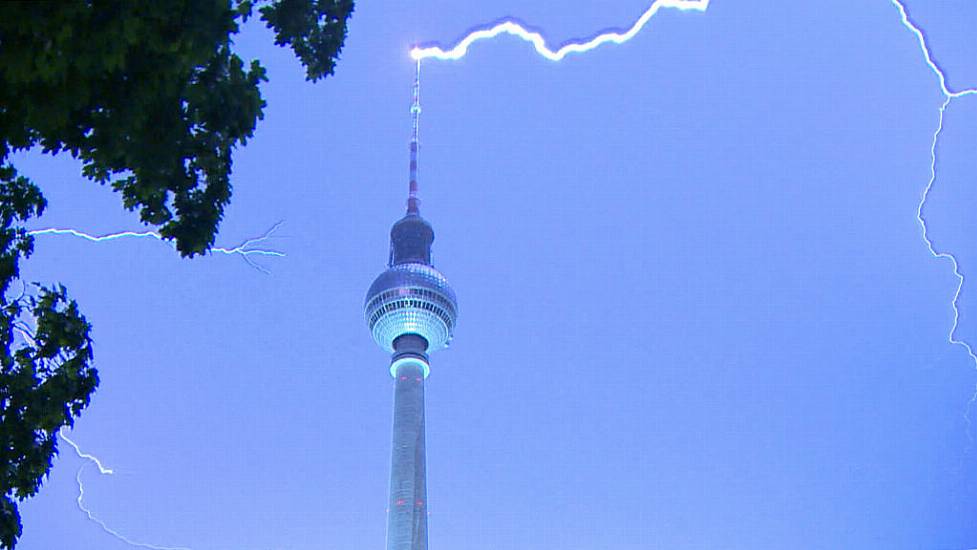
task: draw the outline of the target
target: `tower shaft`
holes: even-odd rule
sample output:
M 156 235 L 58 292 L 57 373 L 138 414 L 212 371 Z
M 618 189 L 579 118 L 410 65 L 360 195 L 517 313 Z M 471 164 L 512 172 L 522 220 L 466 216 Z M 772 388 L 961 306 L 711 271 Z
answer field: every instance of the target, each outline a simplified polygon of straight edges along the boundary
M 392 451 L 388 509 L 387 550 L 427 550 L 427 513 L 424 394 L 424 375 L 423 364 L 419 361 L 401 361 L 394 374 L 395 384 Z

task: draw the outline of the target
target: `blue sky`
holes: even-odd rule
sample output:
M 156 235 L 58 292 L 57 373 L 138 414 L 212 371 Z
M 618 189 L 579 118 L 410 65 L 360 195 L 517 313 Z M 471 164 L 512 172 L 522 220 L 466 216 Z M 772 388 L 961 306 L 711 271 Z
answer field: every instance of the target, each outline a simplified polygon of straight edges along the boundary
M 433 356 L 427 394 L 430 543 L 433 548 L 536 550 L 755 548 L 977 548 L 977 453 L 963 417 L 977 381 L 975 366 L 962 347 L 947 344 L 956 281 L 949 263 L 930 257 L 915 214 L 930 173 L 930 147 L 944 97 L 915 40 L 890 2 L 716 2 L 704 14 L 663 11 L 632 41 L 552 63 L 512 36 L 476 44 L 464 60 L 422 64 L 421 211 L 436 230 L 434 261 L 459 293 L 460 317 L 453 347 Z M 510 15 L 539 27 L 553 43 L 629 24 L 648 7 L 648 0 L 620 0 L 614 3 L 534 1 L 459 2 L 423 1 L 398 4 L 359 3 L 336 76 L 316 85 L 305 83 L 300 65 L 259 26 L 249 26 L 238 41 L 243 58 L 259 57 L 269 71 L 266 117 L 252 142 L 235 154 L 234 197 L 218 242 L 230 246 L 286 220 L 269 244 L 288 256 L 265 261 L 269 276 L 225 255 L 185 261 L 162 243 L 137 240 L 95 244 L 68 237 L 41 237 L 24 269 L 27 280 L 64 281 L 92 322 L 102 385 L 71 437 L 117 472 L 109 477 L 85 466 L 85 504 L 106 523 L 137 542 L 206 550 L 381 548 L 384 538 L 392 395 L 386 356 L 373 345 L 361 314 L 364 292 L 387 260 L 388 228 L 402 213 L 406 194 L 412 42 L 453 42 L 472 26 Z M 938 150 L 938 177 L 925 211 L 936 248 L 954 251 L 966 276 L 977 266 L 977 95 L 952 102 Z M 41 494 L 23 506 L 25 532 L 19 549 L 125 550 L 76 509 L 75 473 L 84 463 L 65 446 Z M 18 166 L 43 186 L 51 206 L 37 227 L 70 226 L 97 234 L 141 227 L 110 190 L 83 181 L 73 160 L 29 155 Z M 977 86 L 977 5 L 971 1 L 906 2 L 954 89 Z M 964 287 L 959 338 L 977 342 L 977 291 Z

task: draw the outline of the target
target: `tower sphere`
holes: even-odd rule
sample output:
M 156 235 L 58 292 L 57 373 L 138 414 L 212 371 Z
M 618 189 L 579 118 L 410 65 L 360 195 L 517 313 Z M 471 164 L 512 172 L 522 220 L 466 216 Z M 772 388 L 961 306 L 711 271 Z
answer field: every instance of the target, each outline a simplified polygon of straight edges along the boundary
M 452 337 L 457 315 L 457 304 L 454 292 L 443 275 L 433 267 L 422 263 L 411 262 L 393 265 L 377 277 L 368 291 L 365 302 L 366 319 L 375 341 L 379 346 L 389 352 L 394 353 L 394 340 L 405 334 L 417 334 L 426 340 L 428 353 L 448 346 Z

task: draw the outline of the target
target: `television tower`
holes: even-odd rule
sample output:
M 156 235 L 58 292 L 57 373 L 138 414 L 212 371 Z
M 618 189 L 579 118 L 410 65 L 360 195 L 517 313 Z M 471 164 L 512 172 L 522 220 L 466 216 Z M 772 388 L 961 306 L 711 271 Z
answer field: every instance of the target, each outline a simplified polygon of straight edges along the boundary
M 451 340 L 457 316 L 456 297 L 444 276 L 431 265 L 431 251 L 434 235 L 431 225 L 420 216 L 417 192 L 417 168 L 420 60 L 418 61 L 411 110 L 413 126 L 410 148 L 410 179 L 406 215 L 392 226 L 388 269 L 379 275 L 368 290 L 365 302 L 365 315 L 374 340 L 381 348 L 392 354 L 390 372 L 395 381 L 392 448 L 387 521 L 386 550 L 427 550 L 427 516 L 424 399 L 424 381 L 430 373 L 428 353 L 446 347 Z

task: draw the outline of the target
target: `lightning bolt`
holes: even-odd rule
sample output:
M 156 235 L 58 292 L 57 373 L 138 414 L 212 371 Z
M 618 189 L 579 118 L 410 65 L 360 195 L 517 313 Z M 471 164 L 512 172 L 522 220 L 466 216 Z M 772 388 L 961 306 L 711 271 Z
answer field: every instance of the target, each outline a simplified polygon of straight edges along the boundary
M 513 19 L 505 19 L 491 27 L 472 31 L 447 51 L 436 45 L 414 47 L 410 52 L 411 57 L 418 61 L 429 58 L 444 60 L 456 60 L 465 56 L 473 43 L 481 40 L 493 38 L 503 33 L 514 35 L 532 44 L 539 55 L 552 61 L 560 61 L 569 54 L 587 52 L 607 43 L 621 44 L 634 38 L 655 15 L 663 8 L 669 8 L 681 11 L 693 11 L 704 12 L 709 8 L 710 0 L 655 0 L 645 12 L 625 31 L 605 31 L 586 41 L 572 40 L 554 50 L 547 46 L 546 41 L 541 33 L 529 30 Z
M 76 472 L 75 480 L 78 487 L 77 507 L 89 520 L 97 525 L 107 534 L 132 547 L 153 550 L 192 550 L 188 547 L 176 546 L 163 546 L 140 542 L 131 539 L 110 527 L 85 506 L 84 499 L 85 489 L 81 474 L 89 463 L 96 466 L 100 475 L 111 475 L 115 472 L 103 464 L 99 458 L 82 450 L 79 445 L 67 436 L 62 428 L 58 433 L 58 437 L 72 448 L 77 456 L 86 461 Z M 235 247 L 214 247 L 209 250 L 215 253 L 239 256 L 251 267 L 267 274 L 268 270 L 254 261 L 250 256 L 285 257 L 283 252 L 256 246 L 270 239 L 283 223 L 279 221 L 258 237 L 248 238 Z M 129 238 L 146 239 L 154 239 L 174 246 L 172 242 L 164 239 L 162 235 L 153 231 L 124 231 L 100 235 L 94 235 L 72 228 L 47 228 L 28 231 L 30 236 L 59 235 L 67 235 L 95 242 L 103 242 Z M 14 328 L 26 341 L 33 344 L 34 340 L 28 327 L 17 324 Z
M 66 436 L 62 427 L 58 433 L 58 437 L 73 448 L 78 457 L 86 461 L 77 471 L 75 478 L 78 488 L 78 495 L 76 501 L 78 509 L 86 515 L 89 520 L 96 524 L 105 532 L 120 541 L 132 547 L 154 550 L 192 550 L 188 547 L 170 546 L 163 546 L 139 542 L 132 540 L 111 528 L 103 521 L 94 515 L 92 511 L 86 507 L 83 501 L 84 495 L 84 486 L 81 475 L 85 467 L 90 463 L 95 465 L 101 475 L 111 475 L 115 472 L 106 466 L 95 456 L 82 451 L 79 445 Z
M 210 252 L 233 256 L 236 255 L 240 257 L 251 267 L 263 273 L 268 274 L 268 270 L 256 262 L 251 258 L 255 256 L 274 257 L 284 257 L 285 253 L 276 250 L 263 248 L 255 246 L 268 241 L 284 222 L 280 220 L 260 236 L 247 239 L 237 246 L 229 248 L 225 247 L 212 247 Z M 138 232 L 134 231 L 124 231 L 99 235 L 94 235 L 71 228 L 46 228 L 27 231 L 30 236 L 57 235 L 67 235 L 87 240 L 93 242 L 103 242 L 129 238 L 144 239 L 154 239 L 168 244 L 175 248 L 174 243 L 157 232 L 151 231 Z
M 415 47 L 410 50 L 410 56 L 418 62 L 418 73 L 422 59 L 457 60 L 465 56 L 473 43 L 505 34 L 513 35 L 532 44 L 538 55 L 555 62 L 560 61 L 570 54 L 587 52 L 607 43 L 621 44 L 634 38 L 661 9 L 668 8 L 683 11 L 706 12 L 711 0 L 655 0 L 626 31 L 605 31 L 588 40 L 571 40 L 555 49 L 550 48 L 542 34 L 528 29 L 513 19 L 505 19 L 493 26 L 478 28 L 472 31 L 447 50 L 436 44 Z M 947 339 L 950 344 L 962 346 L 977 369 L 977 356 L 972 345 L 956 336 L 959 324 L 959 299 L 965 280 L 956 257 L 950 252 L 937 250 L 929 237 L 928 228 L 923 210 L 936 180 L 937 170 L 937 148 L 943 128 L 946 109 L 953 100 L 971 95 L 977 95 L 977 87 L 954 91 L 946 84 L 946 75 L 933 58 L 924 33 L 910 18 L 902 0 L 891 0 L 892 4 L 898 9 L 902 23 L 917 39 L 926 63 L 938 79 L 944 101 L 939 110 L 939 122 L 933 137 L 930 152 L 930 177 L 919 200 L 916 217 L 921 228 L 923 240 L 933 258 L 949 260 L 958 283 L 952 299 L 953 321 Z M 977 400 L 977 387 L 968 404 L 965 416 L 968 437 L 972 439 L 970 412 Z
M 951 303 L 953 314 L 953 321 L 947 337 L 948 343 L 963 347 L 977 370 L 977 355 L 972 345 L 956 336 L 960 317 L 959 300 L 965 281 L 965 277 L 960 270 L 958 259 L 951 252 L 937 250 L 929 236 L 927 223 L 923 211 L 937 176 L 937 154 L 939 139 L 943 131 L 945 113 L 952 101 L 966 96 L 977 95 L 977 88 L 970 88 L 954 91 L 947 86 L 945 73 L 933 58 L 924 33 L 910 18 L 902 0 L 891 0 L 893 5 L 898 9 L 902 24 L 916 37 L 927 65 L 937 77 L 944 100 L 940 107 L 937 127 L 933 135 L 930 150 L 930 176 L 919 201 L 916 216 L 922 232 L 922 238 L 929 252 L 934 258 L 948 260 L 958 281 Z M 971 414 L 973 406 L 977 401 L 977 386 L 967 405 L 964 417 L 967 427 L 968 438 L 973 442 Z

